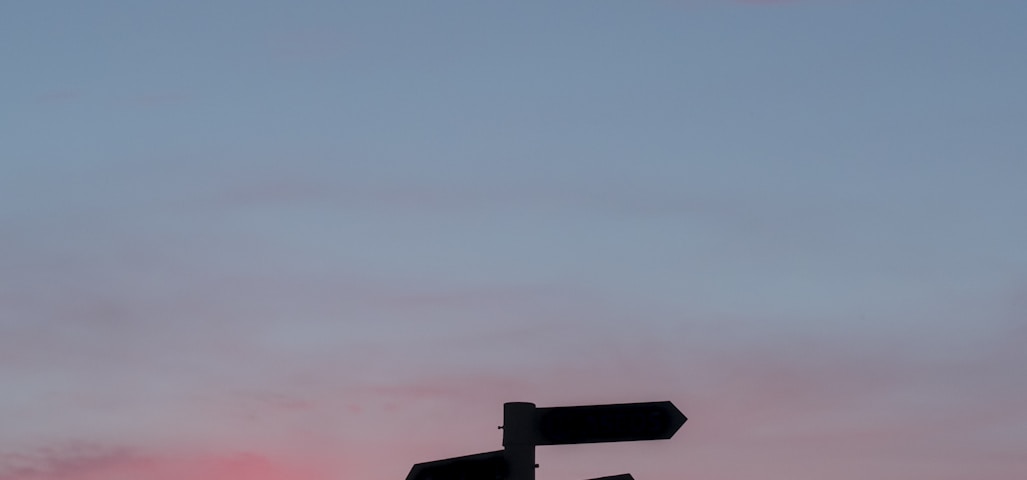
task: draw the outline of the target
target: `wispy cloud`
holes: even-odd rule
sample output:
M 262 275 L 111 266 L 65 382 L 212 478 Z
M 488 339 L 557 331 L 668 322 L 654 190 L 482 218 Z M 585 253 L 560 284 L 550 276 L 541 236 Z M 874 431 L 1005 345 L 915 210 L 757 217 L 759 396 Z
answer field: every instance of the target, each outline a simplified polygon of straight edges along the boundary
M 173 480 L 185 478 L 200 480 L 283 480 L 332 478 L 326 475 L 339 472 L 326 472 L 311 468 L 298 468 L 265 455 L 252 453 L 198 454 L 187 455 L 142 453 L 125 448 L 83 444 L 63 444 L 44 447 L 21 453 L 9 453 L 0 455 L 0 480 L 128 480 L 144 478 L 151 480 Z
M 58 479 L 71 478 L 89 478 L 112 470 L 144 468 L 150 464 L 150 459 L 124 448 L 111 448 L 97 445 L 75 443 L 38 448 L 25 452 L 0 454 L 0 480 Z
M 74 89 L 69 89 L 65 90 L 55 90 L 38 95 L 35 99 L 39 104 L 50 104 L 54 105 L 59 104 L 66 104 L 74 102 L 84 98 L 85 94 L 82 91 Z
M 334 61 L 344 57 L 353 47 L 348 37 L 338 31 L 327 29 L 310 29 L 285 32 L 267 38 L 267 49 L 273 58 L 284 63 L 302 62 L 302 63 Z
M 157 92 L 142 93 L 128 98 L 129 103 L 136 106 L 148 108 L 153 108 L 184 103 L 191 100 L 192 96 L 183 92 L 171 91 L 155 91 Z
M 837 217 L 837 210 L 848 206 L 826 199 L 815 205 L 784 205 L 759 199 L 685 193 L 681 191 L 641 190 L 628 187 L 579 185 L 559 187 L 536 184 L 515 185 L 498 183 L 479 188 L 467 185 L 448 187 L 427 184 L 335 182 L 287 177 L 278 179 L 229 184 L 210 195 L 199 207 L 206 209 L 260 209 L 273 207 L 320 208 L 341 211 L 388 213 L 464 214 L 471 212 L 506 212 L 527 211 L 557 214 L 599 213 L 628 218 L 685 218 L 712 222 L 753 231 L 766 231 L 782 228 L 793 229 L 801 227 L 800 222 L 825 222 Z

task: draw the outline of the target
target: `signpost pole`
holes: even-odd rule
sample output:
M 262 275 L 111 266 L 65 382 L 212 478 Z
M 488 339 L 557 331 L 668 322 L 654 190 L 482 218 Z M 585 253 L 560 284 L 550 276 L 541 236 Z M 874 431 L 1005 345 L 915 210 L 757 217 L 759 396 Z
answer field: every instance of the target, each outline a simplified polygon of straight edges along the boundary
M 535 480 L 535 445 L 534 441 L 535 415 L 536 406 L 532 403 L 524 402 L 506 402 L 504 406 L 503 445 L 505 457 L 508 463 L 508 476 L 506 480 Z

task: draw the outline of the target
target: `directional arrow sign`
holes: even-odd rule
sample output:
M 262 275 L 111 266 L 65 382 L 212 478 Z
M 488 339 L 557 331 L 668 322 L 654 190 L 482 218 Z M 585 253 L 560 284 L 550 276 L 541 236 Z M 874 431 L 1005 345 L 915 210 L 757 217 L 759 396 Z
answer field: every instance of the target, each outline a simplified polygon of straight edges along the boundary
M 687 419 L 670 401 L 658 402 L 539 408 L 535 410 L 535 445 L 553 445 L 648 440 L 670 439 Z
M 412 468 L 405 480 L 501 480 L 506 478 L 508 469 L 503 450 L 495 451 L 416 464 Z
M 608 476 L 591 479 L 592 480 L 634 480 L 632 474 L 622 474 L 618 475 Z

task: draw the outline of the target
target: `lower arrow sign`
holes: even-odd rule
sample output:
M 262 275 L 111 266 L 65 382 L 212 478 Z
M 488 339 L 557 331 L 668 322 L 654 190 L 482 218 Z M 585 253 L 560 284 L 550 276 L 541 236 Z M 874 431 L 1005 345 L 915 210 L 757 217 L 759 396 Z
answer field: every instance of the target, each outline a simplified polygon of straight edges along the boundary
M 503 450 L 495 451 L 416 464 L 412 468 L 405 480 L 501 480 L 506 478 L 508 469 Z
M 618 475 L 608 476 L 591 479 L 589 480 L 634 480 L 631 474 L 622 474 Z

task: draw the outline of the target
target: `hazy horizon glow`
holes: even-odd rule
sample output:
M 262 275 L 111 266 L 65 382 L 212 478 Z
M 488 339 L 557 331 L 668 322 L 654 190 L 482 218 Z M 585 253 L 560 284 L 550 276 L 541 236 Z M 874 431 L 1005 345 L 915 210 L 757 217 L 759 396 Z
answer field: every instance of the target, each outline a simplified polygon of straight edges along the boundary
M 672 400 L 690 419 L 673 440 L 539 448 L 538 480 L 578 480 L 630 472 L 638 480 L 910 480 L 1009 480 L 1027 477 L 1027 249 L 1027 93 L 1027 2 L 1017 1 L 894 0 L 490 2 L 182 1 L 171 2 L 19 2 L 0 13 L 0 480 L 401 480 L 414 463 L 500 449 L 503 401 L 530 401 L 542 406 Z

